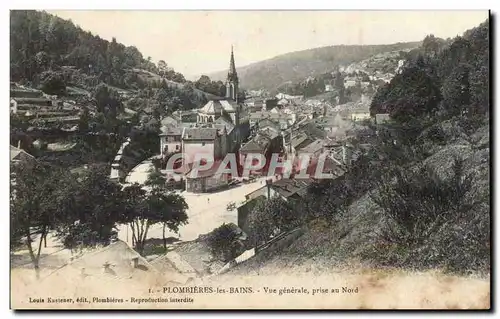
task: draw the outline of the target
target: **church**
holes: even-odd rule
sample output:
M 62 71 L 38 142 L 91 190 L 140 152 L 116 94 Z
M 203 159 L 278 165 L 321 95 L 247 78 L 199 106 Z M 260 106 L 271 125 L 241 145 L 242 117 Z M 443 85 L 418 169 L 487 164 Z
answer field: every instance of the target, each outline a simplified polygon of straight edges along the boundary
M 233 49 L 231 49 L 231 53 L 228 73 L 226 83 L 226 94 L 224 98 L 210 100 L 201 108 L 197 110 L 196 125 L 188 129 L 184 129 L 182 136 L 182 150 L 188 157 L 193 158 L 196 153 L 210 153 L 216 159 L 222 158 L 228 153 L 237 152 L 241 144 L 250 135 L 250 126 L 248 113 L 242 101 L 238 101 L 239 81 L 235 65 Z M 214 147 L 204 148 L 209 145 Z M 193 140 L 192 136 L 198 137 Z
M 212 170 L 201 175 L 194 177 L 190 176 L 189 171 L 196 156 L 205 155 L 207 159 L 213 159 L 218 163 L 229 153 L 237 153 L 243 141 L 248 138 L 250 131 L 250 126 L 248 113 L 242 101 L 238 100 L 239 85 L 239 81 L 235 65 L 233 49 L 231 49 L 229 69 L 226 81 L 226 94 L 224 98 L 210 100 L 201 108 L 197 110 L 196 125 L 193 127 L 183 129 L 181 141 L 182 145 L 181 147 L 186 159 L 184 167 L 186 167 L 186 190 L 196 192 L 207 192 L 224 186 L 228 184 L 231 176 L 214 176 L 217 170 Z

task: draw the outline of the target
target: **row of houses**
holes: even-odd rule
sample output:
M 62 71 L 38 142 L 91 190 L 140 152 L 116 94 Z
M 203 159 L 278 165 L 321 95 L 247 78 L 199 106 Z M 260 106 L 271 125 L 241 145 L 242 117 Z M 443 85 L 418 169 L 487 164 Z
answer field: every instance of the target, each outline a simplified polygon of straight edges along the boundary
M 63 101 L 54 96 L 48 96 L 41 91 L 21 86 L 11 82 L 10 99 L 10 113 L 23 116 L 29 120 L 33 124 L 37 124 L 44 123 L 48 124 L 61 123 L 64 125 L 74 125 L 79 122 L 81 108 L 72 103 Z

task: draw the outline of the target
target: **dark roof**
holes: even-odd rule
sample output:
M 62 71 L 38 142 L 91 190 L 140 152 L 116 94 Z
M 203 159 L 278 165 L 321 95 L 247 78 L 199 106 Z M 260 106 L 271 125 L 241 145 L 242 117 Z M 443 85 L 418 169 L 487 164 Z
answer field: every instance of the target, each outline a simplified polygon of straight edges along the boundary
M 254 152 L 252 151 L 260 152 L 264 152 L 267 148 L 271 141 L 271 139 L 270 138 L 266 136 L 261 134 L 258 134 L 248 142 L 241 147 L 239 151 L 248 152 Z
M 158 135 L 162 136 L 166 136 L 168 135 L 172 136 L 173 135 L 178 136 L 182 135 L 182 128 L 178 127 L 164 126 L 162 127 L 161 128 L 161 133 Z
M 315 141 L 309 144 L 304 147 L 300 148 L 298 148 L 301 152 L 306 153 L 315 153 L 321 150 L 322 150 L 323 147 L 325 142 L 324 140 L 315 140 Z
M 168 116 L 161 120 L 161 125 L 164 126 L 176 126 L 178 123 L 178 121 L 172 117 Z
M 47 122 L 56 122 L 60 121 L 62 122 L 71 121 L 75 121 L 79 120 L 80 117 L 78 116 L 65 116 L 61 117 L 57 117 L 45 118 L 41 119 Z
M 214 127 L 215 126 L 220 129 L 224 128 L 225 126 L 227 133 L 229 133 L 234 129 L 235 125 L 234 125 L 229 121 L 223 117 L 219 117 L 214 123 Z
M 198 170 L 197 174 L 193 177 L 192 178 L 191 173 L 193 166 L 191 162 L 189 166 L 185 171 L 186 178 L 189 179 L 203 178 L 210 177 L 215 175 L 219 169 L 219 168 L 223 162 L 222 160 L 218 160 L 214 162 L 213 163 L 209 169 L 203 170 Z M 230 163 L 226 163 L 226 167 L 230 167 Z M 221 172 L 223 172 L 223 169 L 221 169 Z M 226 174 L 228 173 L 224 173 L 222 174 Z
M 259 128 L 272 127 L 278 130 L 280 129 L 280 124 L 277 122 L 273 120 L 266 118 L 265 119 L 259 120 L 258 123 Z
M 18 148 L 11 145 L 10 146 L 10 161 L 18 159 L 22 153 L 22 156 L 26 156 L 29 158 L 33 158 L 35 157 L 28 153 L 23 150 Z
M 270 139 L 274 139 L 279 136 L 280 136 L 279 130 L 275 129 L 271 127 L 265 127 L 267 128 L 260 129 L 258 133 L 259 134 L 264 136 Z
M 184 131 L 183 135 L 183 139 L 188 140 L 213 140 L 217 137 L 217 133 L 218 129 L 216 128 L 205 128 L 196 127 L 192 128 L 185 128 Z
M 271 184 L 271 188 L 282 196 L 286 198 L 296 195 L 303 196 L 305 193 L 300 191 L 306 190 L 312 182 L 312 180 L 300 179 L 281 179 Z
M 35 104 L 48 105 L 52 105 L 52 100 L 46 98 L 30 97 L 21 97 L 23 98 L 17 97 L 13 97 L 14 100 L 19 104 Z
M 315 138 L 324 138 L 328 135 L 326 133 L 317 123 L 313 122 L 308 122 L 310 123 L 305 124 L 302 126 L 301 127 L 302 130 L 307 133 L 310 137 Z

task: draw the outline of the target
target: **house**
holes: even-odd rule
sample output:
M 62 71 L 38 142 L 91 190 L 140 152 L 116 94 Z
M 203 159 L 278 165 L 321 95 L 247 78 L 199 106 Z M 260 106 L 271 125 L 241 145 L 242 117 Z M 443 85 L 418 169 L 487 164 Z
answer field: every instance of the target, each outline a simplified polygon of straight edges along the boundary
M 186 186 L 186 191 L 196 193 L 204 193 L 214 191 L 228 186 L 232 178 L 231 174 L 227 173 L 227 172 L 219 174 L 218 173 L 220 166 L 223 162 L 222 160 L 218 160 L 213 162 L 208 162 L 209 168 L 207 169 L 194 170 L 192 165 L 187 169 L 185 174 Z
M 351 79 L 347 79 L 347 77 L 344 81 L 344 84 L 345 88 L 354 87 L 356 86 L 357 82 L 358 81 Z
M 12 113 L 16 114 L 18 111 L 17 105 L 17 101 L 15 99 L 11 99 L 10 102 L 10 113 Z
M 161 127 L 161 133 L 159 134 L 160 138 L 160 153 L 162 157 L 163 157 L 169 154 L 181 151 L 182 141 L 182 129 L 178 127 L 167 126 Z
M 319 139 L 317 139 L 317 140 L 302 147 L 298 146 L 296 149 L 297 154 L 300 156 L 300 154 L 309 154 L 317 156 L 318 155 L 324 150 L 325 140 Z
M 15 146 L 10 145 L 10 160 L 11 164 L 24 163 L 31 163 L 35 161 L 35 157 L 34 156 L 19 148 L 20 146 L 20 141 L 18 147 L 13 147 Z
M 376 114 L 375 117 L 375 124 L 382 124 L 386 123 L 390 121 L 390 114 L 386 113 L 382 113 L 380 114 Z
M 312 184 L 313 180 L 307 179 L 290 179 L 281 179 L 274 182 L 267 180 L 266 185 L 246 195 L 247 202 L 258 198 L 262 196 L 268 199 L 275 197 L 280 197 L 285 200 L 299 200 L 303 198 L 307 195 L 307 191 L 308 187 Z
M 368 111 L 358 110 L 360 111 L 353 111 L 351 114 L 351 120 L 356 122 L 357 121 L 362 121 L 370 118 L 370 112 Z
M 270 162 L 273 154 L 280 154 L 284 151 L 283 144 L 283 137 L 280 132 L 271 127 L 267 127 L 263 129 L 260 129 L 256 135 L 249 141 L 242 146 L 239 151 L 239 157 L 238 162 L 242 165 L 247 162 L 247 157 L 251 154 L 259 154 L 266 159 L 266 165 L 261 169 L 249 173 L 266 172 Z M 254 159 L 251 165 L 257 165 L 258 160 Z
M 186 157 L 184 160 L 186 164 L 192 163 L 196 156 L 206 155 L 208 159 L 219 159 L 225 156 L 222 146 L 226 144 L 226 138 L 225 134 L 221 134 L 217 128 L 211 127 L 194 127 L 190 128 L 184 128 L 181 137 L 181 150 Z
M 254 112 L 249 115 L 250 126 L 254 126 L 262 120 L 269 119 L 279 124 L 281 129 L 286 129 L 291 126 L 296 122 L 296 113 L 288 114 L 284 113 L 280 111 L 280 112 L 276 113 L 269 111 L 263 111 L 261 112 Z
M 257 112 L 261 111 L 266 110 L 266 102 L 264 99 L 260 98 L 248 98 L 250 99 L 246 99 L 244 103 L 249 113 L 250 112 Z

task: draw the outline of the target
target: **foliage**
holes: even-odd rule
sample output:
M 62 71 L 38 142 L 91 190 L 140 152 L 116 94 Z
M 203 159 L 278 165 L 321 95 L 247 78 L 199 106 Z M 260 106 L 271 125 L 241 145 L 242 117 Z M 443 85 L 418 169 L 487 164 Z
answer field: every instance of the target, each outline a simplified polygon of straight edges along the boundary
M 42 91 L 50 95 L 64 95 L 66 92 L 66 85 L 62 76 L 60 73 L 53 72 L 49 71 L 45 71 L 40 74 L 41 88 Z
M 372 114 L 379 113 L 390 113 L 393 118 L 402 123 L 410 119 L 439 113 L 437 120 L 458 115 L 465 112 L 471 115 L 484 114 L 489 110 L 489 87 L 484 83 L 489 83 L 489 37 L 488 20 L 478 27 L 465 32 L 464 36 L 448 41 L 443 41 L 432 36 L 424 38 L 423 46 L 409 61 L 409 67 L 405 68 L 402 73 L 394 77 L 390 84 L 380 89 L 373 99 L 370 110 Z
M 212 81 L 208 76 L 204 75 L 202 75 L 195 83 L 195 87 L 205 92 L 213 94 L 213 95 L 222 97 L 225 96 L 226 92 L 226 88 L 225 84 L 221 81 Z
M 115 225 L 120 221 L 123 207 L 122 201 L 121 186 L 113 182 L 109 178 L 109 174 L 108 167 L 104 165 L 93 165 L 80 176 L 71 189 L 71 196 L 65 200 L 73 204 L 73 211 L 64 216 L 64 222 L 62 226 L 58 228 L 58 236 L 70 247 L 78 244 L 86 246 L 94 246 L 102 244 L 107 244 L 116 236 Z
M 370 109 L 371 114 L 384 113 L 389 113 L 392 119 L 402 123 L 408 122 L 433 113 L 437 109 L 438 105 L 441 100 L 441 94 L 439 90 L 439 84 L 420 67 L 412 67 L 404 69 L 402 73 L 396 75 L 389 84 L 381 88 L 377 93 L 373 99 Z
M 256 245 L 262 244 L 268 240 L 273 236 L 280 234 L 282 232 L 288 231 L 293 229 L 300 224 L 300 215 L 288 201 L 286 201 L 280 197 L 273 197 L 266 201 L 264 200 L 259 202 L 250 213 L 246 223 L 248 225 L 250 242 Z
M 123 105 L 119 96 L 117 92 L 103 83 L 100 83 L 95 89 L 93 93 L 93 98 L 96 104 L 98 113 L 111 114 L 116 117 L 117 112 L 123 110 Z
M 12 168 L 11 185 L 11 246 L 13 246 L 21 240 L 23 240 L 28 250 L 37 275 L 39 277 L 39 261 L 42 249 L 42 241 L 48 233 L 51 230 L 65 222 L 65 216 L 72 213 L 74 207 L 72 201 L 67 198 L 71 196 L 71 190 L 73 181 L 64 170 L 55 168 L 45 164 L 37 162 L 23 162 L 14 164 Z M 37 237 L 39 242 L 36 244 Z
M 472 217 L 480 203 L 475 200 L 473 184 L 474 174 L 465 172 L 464 162 L 456 158 L 453 164 L 451 176 L 441 177 L 429 166 L 423 166 L 415 171 L 403 170 L 399 168 L 379 182 L 378 188 L 370 194 L 374 202 L 382 208 L 382 212 L 386 222 L 381 234 L 381 238 L 386 244 L 391 245 L 394 250 L 380 256 L 382 262 L 396 262 L 403 266 L 417 266 L 423 263 L 441 264 L 450 267 L 456 262 L 451 258 L 455 252 L 444 250 L 445 245 L 456 246 L 459 239 L 452 232 L 456 233 L 458 224 L 466 228 L 478 226 L 474 224 L 469 225 L 462 223 Z M 480 233 L 474 233 L 475 240 L 460 245 L 479 245 L 484 253 L 485 249 L 484 244 L 487 237 L 487 228 L 482 228 Z M 435 240 L 444 236 L 449 239 L 445 242 L 440 242 Z M 401 250 L 408 254 L 406 258 L 397 255 Z M 439 254 L 435 254 L 432 250 L 438 250 Z M 446 230 L 448 234 L 442 234 Z
M 178 233 L 179 226 L 187 224 L 188 218 L 186 211 L 188 207 L 183 197 L 177 194 L 167 191 L 165 187 L 155 186 L 149 192 L 143 189 L 139 184 L 135 184 L 128 186 L 123 190 L 125 198 L 125 208 L 122 223 L 130 225 L 132 232 L 132 241 L 136 249 L 139 253 L 143 253 L 145 243 L 148 231 L 152 225 L 159 223 L 163 223 L 164 231 L 163 236 L 164 242 L 164 246 L 166 246 L 165 228 Z M 155 185 L 151 179 L 148 184 Z
M 174 82 L 167 97 L 171 99 L 176 97 L 180 99 L 180 103 L 173 102 L 172 111 L 183 106 L 190 109 L 203 103 L 204 92 L 194 92 L 188 87 L 184 88 L 182 84 L 186 83 L 184 76 L 168 67 L 164 61 L 157 66 L 152 62 L 150 57 L 144 58 L 137 48 L 133 46 L 126 46 L 117 42 L 115 38 L 110 41 L 105 40 L 86 31 L 76 26 L 69 20 L 65 20 L 46 12 L 27 10 L 11 10 L 10 15 L 10 30 L 11 34 L 10 57 L 11 80 L 26 83 L 39 84 L 46 93 L 52 94 L 63 95 L 66 85 L 78 87 L 93 91 L 100 83 L 119 88 L 138 90 L 145 90 L 151 87 L 160 88 L 161 79 Z M 110 98 L 98 99 L 97 104 L 101 108 L 110 106 L 113 110 L 121 110 L 116 103 L 114 93 L 109 92 Z M 162 98 L 159 102 L 163 106 L 172 104 Z
M 237 257 L 241 253 L 242 245 L 239 239 L 240 235 L 235 231 L 235 227 L 232 227 L 228 224 L 224 223 L 224 224 L 217 228 L 212 231 L 207 239 L 207 243 L 209 248 L 211 252 L 214 257 L 220 259 L 225 262 L 229 261 Z
M 238 68 L 238 72 L 241 83 L 249 90 L 253 90 L 264 89 L 270 91 L 274 91 L 286 82 L 298 83 L 309 76 L 316 77 L 330 70 L 339 65 L 346 65 L 366 59 L 376 54 L 385 52 L 402 50 L 413 48 L 420 44 L 416 42 L 398 43 L 386 45 L 339 45 L 323 47 L 288 53 L 243 67 Z M 227 75 L 227 71 L 223 71 L 208 75 L 215 80 L 221 80 L 225 79 Z

